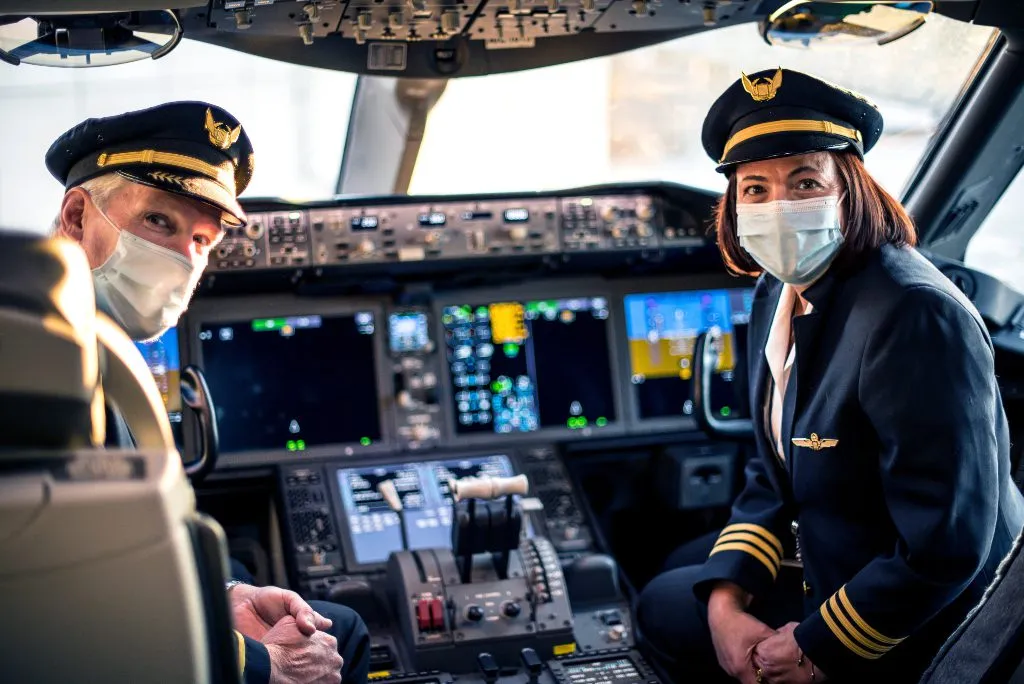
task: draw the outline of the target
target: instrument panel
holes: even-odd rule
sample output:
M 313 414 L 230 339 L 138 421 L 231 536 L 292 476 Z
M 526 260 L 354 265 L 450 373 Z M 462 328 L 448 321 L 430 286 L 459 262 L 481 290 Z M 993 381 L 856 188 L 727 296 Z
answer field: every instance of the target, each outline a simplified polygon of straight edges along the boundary
M 752 282 L 728 276 L 719 268 L 701 275 L 689 273 L 685 259 L 677 276 L 617 276 L 619 263 L 684 254 L 706 242 L 698 233 L 695 212 L 710 207 L 698 192 L 690 209 L 658 185 L 646 189 L 617 187 L 526 196 L 373 199 L 290 206 L 257 204 L 249 208 L 250 224 L 231 233 L 218 247 L 207 281 L 288 274 L 331 268 L 347 277 L 353 266 L 363 265 L 341 295 L 329 290 L 303 296 L 301 288 L 246 289 L 242 295 L 200 292 L 178 328 L 142 349 L 156 378 L 169 388 L 164 397 L 186 456 L 194 447 L 189 413 L 182 414 L 174 374 L 190 363 L 204 372 L 214 404 L 223 467 L 446 448 L 487 448 L 541 441 L 546 443 L 696 429 L 691 393 L 694 341 L 703 330 L 719 328 L 727 343 L 713 383 L 713 408 L 724 419 L 743 417 L 745 386 L 740 355 L 751 305 Z M 470 286 L 476 276 L 500 270 L 521 255 L 568 260 L 573 252 L 609 259 L 611 274 L 586 266 L 582 276 L 497 279 L 501 286 Z M 448 261 L 447 276 L 429 272 L 376 295 L 369 285 L 390 274 L 400 261 Z
M 698 334 L 714 326 L 722 330 L 726 344 L 714 381 L 713 406 L 723 419 L 743 417 L 745 386 L 737 356 L 737 337 L 745 335 L 753 292 L 727 276 L 617 281 L 593 279 L 534 283 L 498 289 L 437 293 L 429 306 L 397 306 L 387 298 L 307 298 L 288 296 L 199 300 L 193 305 L 180 336 L 186 341 L 182 354 L 204 371 L 215 405 L 222 462 L 229 464 L 277 462 L 301 455 L 330 457 L 441 447 L 466 447 L 536 441 L 565 441 L 639 433 L 695 430 L 691 392 L 694 342 Z

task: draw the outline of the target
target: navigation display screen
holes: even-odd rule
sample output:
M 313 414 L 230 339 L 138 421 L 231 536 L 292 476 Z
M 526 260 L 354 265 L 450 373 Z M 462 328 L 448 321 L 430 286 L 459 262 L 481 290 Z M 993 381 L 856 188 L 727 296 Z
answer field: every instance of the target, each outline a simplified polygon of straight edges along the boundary
M 221 452 L 276 449 L 300 452 L 312 446 L 331 444 L 359 444 L 366 447 L 381 438 L 375 355 L 376 313 L 368 311 L 344 315 L 304 315 L 202 324 L 199 332 L 205 373 L 216 411 Z
M 384 481 L 392 479 L 403 504 L 410 549 L 451 548 L 452 501 L 447 480 L 484 475 L 507 477 L 514 475 L 509 458 L 505 454 L 461 459 L 344 469 L 336 471 L 355 561 L 361 566 L 386 561 L 391 552 L 403 549 L 398 515 L 391 510 L 377 488 Z
M 605 426 L 616 420 L 607 327 L 608 301 L 602 297 L 529 301 L 509 301 L 444 307 L 442 314 L 458 434 L 485 433 L 527 433 L 550 427 L 577 429 Z
M 724 351 L 720 356 L 711 388 L 712 410 L 724 418 L 737 417 L 745 413 L 744 383 L 735 382 L 742 368 L 737 368 L 737 335 L 745 335 L 754 293 L 749 289 L 725 290 L 669 292 L 627 295 L 624 300 L 631 372 L 631 382 L 635 390 L 640 419 L 648 419 L 692 415 L 693 350 L 698 335 L 714 326 L 723 332 Z
M 176 328 L 171 328 L 155 340 L 144 342 L 135 342 L 136 346 L 145 360 L 160 392 L 169 420 L 175 440 L 179 447 L 182 445 L 182 423 L 181 370 L 178 333 Z

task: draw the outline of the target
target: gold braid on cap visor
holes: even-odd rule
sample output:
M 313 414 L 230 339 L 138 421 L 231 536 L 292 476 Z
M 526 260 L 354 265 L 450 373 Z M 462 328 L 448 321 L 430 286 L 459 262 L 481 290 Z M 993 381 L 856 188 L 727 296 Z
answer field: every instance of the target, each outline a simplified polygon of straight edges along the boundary
M 839 125 L 828 121 L 793 119 L 782 120 L 755 124 L 740 130 L 733 134 L 726 143 L 722 156 L 718 163 L 722 163 L 732 149 L 737 145 L 756 137 L 777 133 L 798 132 L 813 132 L 842 136 L 862 144 L 862 137 L 859 130 Z

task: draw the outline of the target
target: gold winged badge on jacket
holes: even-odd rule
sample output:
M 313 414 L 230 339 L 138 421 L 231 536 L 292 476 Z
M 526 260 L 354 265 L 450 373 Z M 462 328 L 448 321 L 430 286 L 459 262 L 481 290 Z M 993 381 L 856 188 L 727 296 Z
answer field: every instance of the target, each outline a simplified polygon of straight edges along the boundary
M 837 446 L 839 439 L 825 438 L 820 438 L 817 433 L 812 433 L 810 438 L 793 438 L 792 441 L 793 446 L 809 448 L 816 452 L 826 448 L 831 448 Z

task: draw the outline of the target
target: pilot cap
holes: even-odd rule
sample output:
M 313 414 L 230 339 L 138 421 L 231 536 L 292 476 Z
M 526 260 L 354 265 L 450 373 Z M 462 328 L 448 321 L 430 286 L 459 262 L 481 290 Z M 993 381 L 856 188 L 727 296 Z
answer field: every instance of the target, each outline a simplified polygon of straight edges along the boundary
M 719 164 L 717 171 L 725 173 L 739 163 L 827 150 L 853 149 L 861 158 L 876 143 L 883 130 L 883 119 L 876 106 L 862 96 L 801 72 L 779 68 L 741 76 L 713 104 L 703 124 L 702 143 L 708 155 Z
M 253 171 L 253 149 L 246 133 L 237 119 L 221 108 L 202 102 L 175 102 L 109 117 L 88 119 L 61 135 L 50 147 L 45 158 L 48 170 L 68 189 L 105 173 L 114 172 L 132 181 L 201 201 L 224 212 L 223 220 L 240 225 L 245 225 L 246 216 L 237 199 L 250 182 Z

